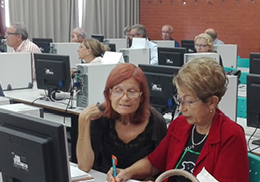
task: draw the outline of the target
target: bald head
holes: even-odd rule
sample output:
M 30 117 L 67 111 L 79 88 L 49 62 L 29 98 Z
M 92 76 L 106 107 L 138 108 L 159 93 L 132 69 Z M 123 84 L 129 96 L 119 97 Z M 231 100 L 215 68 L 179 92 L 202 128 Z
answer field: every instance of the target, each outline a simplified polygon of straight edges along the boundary
M 205 33 L 209 34 L 212 38 L 213 40 L 214 41 L 217 37 L 217 33 L 215 29 L 210 28 L 206 30 L 205 29 Z
M 164 25 L 162 28 L 162 40 L 171 40 L 173 32 L 173 27 L 170 25 Z

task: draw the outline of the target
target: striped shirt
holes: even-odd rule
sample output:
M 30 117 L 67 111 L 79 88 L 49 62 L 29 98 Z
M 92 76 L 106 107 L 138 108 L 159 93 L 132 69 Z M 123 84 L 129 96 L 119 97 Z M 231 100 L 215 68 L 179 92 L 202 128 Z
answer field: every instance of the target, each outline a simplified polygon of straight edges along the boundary
M 41 53 L 41 51 L 37 45 L 32 42 L 28 39 L 24 40 L 16 49 L 13 49 L 13 52 L 24 52 L 37 53 Z M 33 80 L 35 80 L 36 79 L 35 68 L 34 56 L 32 56 L 32 66 Z

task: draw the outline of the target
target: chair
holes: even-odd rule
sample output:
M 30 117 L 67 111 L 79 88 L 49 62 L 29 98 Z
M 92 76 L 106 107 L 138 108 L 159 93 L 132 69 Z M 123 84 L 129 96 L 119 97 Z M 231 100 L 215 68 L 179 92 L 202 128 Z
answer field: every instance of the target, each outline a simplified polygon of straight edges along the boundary
M 156 181 L 154 182 L 161 182 L 165 179 L 169 177 L 178 175 L 183 176 L 189 179 L 190 180 L 192 181 L 190 182 L 199 182 L 196 178 L 195 176 L 194 176 L 190 173 L 184 170 L 178 169 L 172 169 L 167 171 L 166 171 L 157 177 Z
M 249 161 L 249 182 L 260 182 L 260 157 L 252 153 L 248 153 Z

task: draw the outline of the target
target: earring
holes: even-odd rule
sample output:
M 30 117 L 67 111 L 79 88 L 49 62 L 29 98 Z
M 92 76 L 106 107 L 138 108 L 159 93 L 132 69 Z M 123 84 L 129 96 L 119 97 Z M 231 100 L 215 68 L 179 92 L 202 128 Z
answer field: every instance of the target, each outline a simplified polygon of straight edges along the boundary
M 213 111 L 211 108 L 210 110 L 211 114 Z

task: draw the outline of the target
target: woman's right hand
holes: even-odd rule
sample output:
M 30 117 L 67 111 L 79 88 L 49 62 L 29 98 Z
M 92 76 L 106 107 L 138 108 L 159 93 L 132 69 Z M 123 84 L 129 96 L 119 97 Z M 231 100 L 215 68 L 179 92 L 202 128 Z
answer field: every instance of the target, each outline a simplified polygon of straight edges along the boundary
M 102 116 L 102 112 L 100 110 L 97 105 L 93 104 L 88 105 L 81 113 L 80 112 L 79 118 L 83 119 L 85 121 L 89 120 L 93 120 L 97 119 Z
M 128 177 L 127 173 L 127 169 L 121 169 L 117 168 L 116 171 L 117 169 L 117 175 L 115 179 L 114 180 L 113 173 L 113 168 L 111 167 L 109 171 L 107 173 L 107 182 L 124 182 L 128 180 L 129 179 L 131 178 L 129 177 Z

